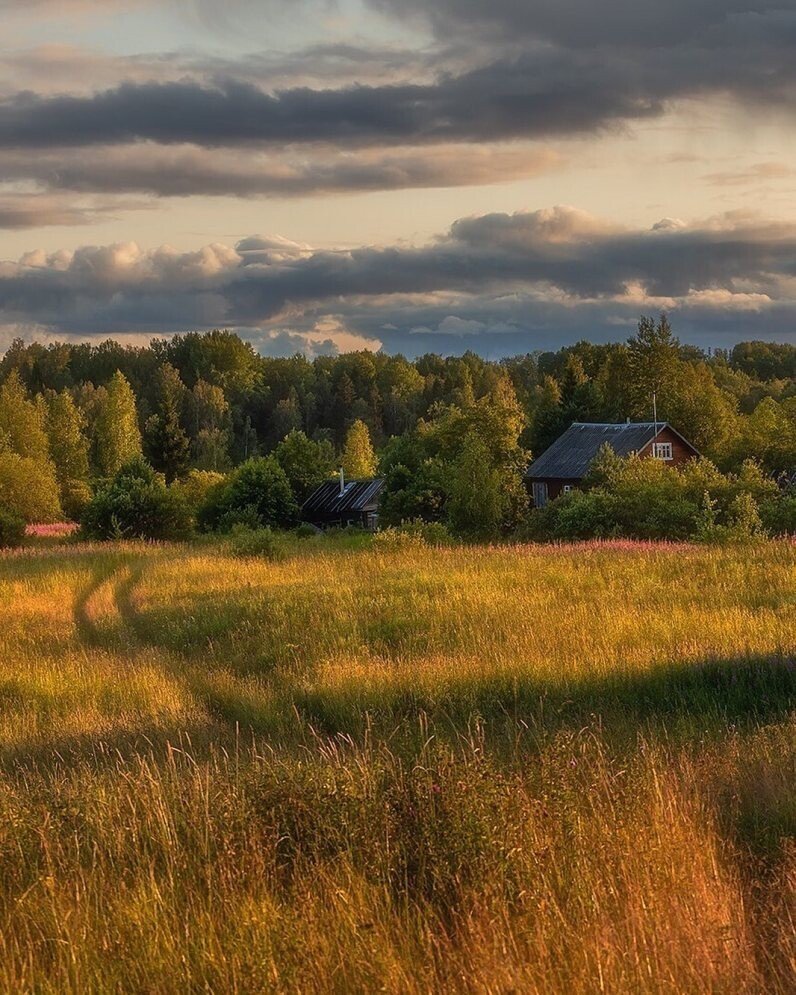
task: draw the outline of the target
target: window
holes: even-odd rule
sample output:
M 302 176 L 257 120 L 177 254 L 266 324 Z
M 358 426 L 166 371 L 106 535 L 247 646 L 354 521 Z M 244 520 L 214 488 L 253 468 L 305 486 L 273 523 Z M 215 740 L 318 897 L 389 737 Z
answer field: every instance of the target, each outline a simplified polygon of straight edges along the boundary
M 572 485 L 566 484 L 564 485 L 563 486 L 563 493 L 566 494 L 570 493 L 572 490 Z
M 673 460 L 672 444 L 667 442 L 662 443 L 653 443 L 653 457 L 662 460 Z

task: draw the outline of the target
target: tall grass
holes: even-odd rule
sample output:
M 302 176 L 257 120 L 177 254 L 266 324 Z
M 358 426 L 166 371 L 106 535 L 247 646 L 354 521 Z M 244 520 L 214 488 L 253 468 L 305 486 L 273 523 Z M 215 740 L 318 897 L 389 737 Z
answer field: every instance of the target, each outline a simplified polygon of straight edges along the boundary
M 233 557 L 223 546 L 67 546 L 0 556 L 0 991 L 76 992 L 791 992 L 796 978 L 796 548 L 785 543 L 731 550 L 649 545 L 356 550 L 308 540 L 280 563 Z

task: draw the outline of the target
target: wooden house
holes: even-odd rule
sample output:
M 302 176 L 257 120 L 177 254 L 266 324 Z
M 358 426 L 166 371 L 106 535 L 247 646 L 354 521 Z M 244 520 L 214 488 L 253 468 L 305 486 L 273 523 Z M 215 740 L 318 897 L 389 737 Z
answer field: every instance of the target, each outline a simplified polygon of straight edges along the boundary
M 672 465 L 679 465 L 700 455 L 695 447 L 666 422 L 632 423 L 574 423 L 546 450 L 531 464 L 526 474 L 535 507 L 543 507 L 549 501 L 571 490 L 580 484 L 602 445 L 607 443 L 620 457 L 627 457 L 634 453 L 663 460 Z
M 378 525 L 378 512 L 379 500 L 384 484 L 384 478 L 378 478 L 367 480 L 344 480 L 341 470 L 340 479 L 329 480 L 320 485 L 305 501 L 301 510 L 302 520 L 320 528 L 353 526 L 374 531 Z

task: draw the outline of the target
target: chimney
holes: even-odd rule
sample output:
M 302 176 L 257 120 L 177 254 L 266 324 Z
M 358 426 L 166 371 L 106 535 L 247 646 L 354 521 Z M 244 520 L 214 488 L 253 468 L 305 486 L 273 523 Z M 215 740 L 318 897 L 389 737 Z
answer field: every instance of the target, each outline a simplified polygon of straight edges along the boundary
M 343 468 L 341 467 L 339 472 L 340 480 L 340 495 L 344 494 L 345 489 L 345 485 L 344 472 Z

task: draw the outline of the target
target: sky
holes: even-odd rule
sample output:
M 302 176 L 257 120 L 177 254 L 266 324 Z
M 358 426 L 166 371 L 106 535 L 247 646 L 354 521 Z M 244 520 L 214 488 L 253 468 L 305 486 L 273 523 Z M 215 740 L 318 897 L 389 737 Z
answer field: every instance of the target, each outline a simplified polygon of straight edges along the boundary
M 0 351 L 18 336 L 28 341 L 117 339 L 140 345 L 155 336 L 220 327 L 235 329 L 265 355 L 330 354 L 365 348 L 412 355 L 474 351 L 491 358 L 559 347 L 578 340 L 618 341 L 632 334 L 639 315 L 667 311 L 679 338 L 708 349 L 749 339 L 796 340 L 796 0 L 224 0 L 0 0 Z

